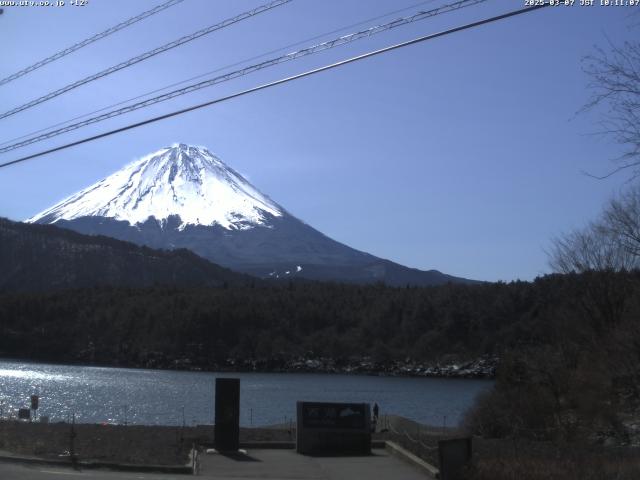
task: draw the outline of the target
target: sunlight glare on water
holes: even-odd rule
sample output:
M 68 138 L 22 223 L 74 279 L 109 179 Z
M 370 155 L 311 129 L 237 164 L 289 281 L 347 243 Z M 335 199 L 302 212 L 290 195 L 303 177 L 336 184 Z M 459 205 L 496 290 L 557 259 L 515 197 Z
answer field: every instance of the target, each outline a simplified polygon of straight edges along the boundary
M 64 379 L 65 377 L 61 375 L 52 375 L 32 370 L 12 369 L 0 369 L 0 378 L 15 378 L 35 380 L 43 380 Z
M 295 415 L 296 400 L 379 403 L 381 413 L 397 414 L 426 424 L 442 425 L 445 415 L 447 425 L 456 425 L 479 393 L 491 387 L 493 382 L 485 380 L 387 377 L 323 374 L 255 373 L 218 373 L 70 366 L 8 361 L 0 361 L 0 417 L 16 416 L 18 408 L 28 407 L 30 394 L 40 395 L 39 416 L 47 415 L 51 421 L 70 421 L 73 415 L 78 423 L 125 423 L 157 425 L 179 425 L 212 424 L 214 415 L 214 386 L 216 377 L 235 377 L 241 379 L 241 422 L 242 426 L 279 424 L 291 420 Z

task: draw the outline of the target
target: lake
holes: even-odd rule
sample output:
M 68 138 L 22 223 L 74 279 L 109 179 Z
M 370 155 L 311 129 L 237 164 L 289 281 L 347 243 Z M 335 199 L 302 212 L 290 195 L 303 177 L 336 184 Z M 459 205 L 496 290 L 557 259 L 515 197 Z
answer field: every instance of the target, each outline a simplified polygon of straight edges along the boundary
M 122 423 L 151 425 L 212 424 L 214 416 L 214 385 L 216 377 L 233 377 L 241 379 L 241 426 L 256 426 L 285 423 L 295 418 L 296 400 L 347 402 L 377 402 L 380 407 L 380 414 L 397 414 L 425 424 L 450 426 L 457 425 L 478 394 L 490 388 L 494 383 L 489 380 L 390 377 L 325 374 L 261 373 L 217 373 L 73 366 L 0 360 L 0 417 L 16 417 L 18 408 L 28 407 L 30 394 L 38 394 L 40 398 L 38 414 L 49 416 L 51 421 L 68 421 L 74 414 L 77 423 Z

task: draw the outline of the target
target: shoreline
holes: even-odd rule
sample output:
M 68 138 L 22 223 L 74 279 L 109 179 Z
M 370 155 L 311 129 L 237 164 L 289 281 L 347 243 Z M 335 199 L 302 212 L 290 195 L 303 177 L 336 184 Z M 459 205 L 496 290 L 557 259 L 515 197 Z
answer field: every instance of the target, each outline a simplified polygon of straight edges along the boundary
M 444 364 L 429 362 L 399 361 L 380 363 L 374 362 L 368 357 L 353 360 L 345 364 L 339 364 L 332 359 L 322 358 L 300 358 L 288 361 L 278 367 L 269 361 L 228 359 L 224 364 L 202 365 L 194 364 L 188 359 L 176 359 L 164 362 L 141 362 L 122 364 L 91 362 L 84 359 L 75 361 L 10 357 L 0 357 L 0 361 L 33 364 L 44 364 L 58 366 L 70 366 L 94 368 L 116 368 L 161 371 L 174 371 L 216 373 L 234 373 L 329 374 L 389 377 L 493 380 L 499 361 L 498 357 L 484 356 L 471 361 L 461 362 L 451 362 Z

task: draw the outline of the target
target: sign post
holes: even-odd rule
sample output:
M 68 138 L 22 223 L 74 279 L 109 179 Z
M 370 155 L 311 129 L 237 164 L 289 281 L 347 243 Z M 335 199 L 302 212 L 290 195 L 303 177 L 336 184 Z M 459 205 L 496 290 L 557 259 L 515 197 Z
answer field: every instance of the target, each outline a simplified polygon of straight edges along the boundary
M 39 405 L 39 396 L 37 395 L 31 395 L 30 399 L 31 403 L 31 409 L 33 412 L 33 418 L 36 419 L 37 417 L 37 412 Z

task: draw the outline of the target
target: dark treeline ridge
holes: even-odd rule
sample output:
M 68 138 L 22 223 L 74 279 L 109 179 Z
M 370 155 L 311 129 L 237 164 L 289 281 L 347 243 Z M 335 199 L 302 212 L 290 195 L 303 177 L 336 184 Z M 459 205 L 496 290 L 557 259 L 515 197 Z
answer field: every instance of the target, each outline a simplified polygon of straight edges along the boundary
M 521 319 L 524 324 L 535 303 L 535 288 L 526 283 L 408 288 L 303 282 L 281 284 L 189 289 L 160 286 L 142 289 L 104 287 L 41 293 L 0 294 L 0 355 L 40 359 L 91 362 L 119 365 L 170 367 L 176 361 L 187 359 L 194 367 L 213 368 L 227 365 L 229 360 L 258 360 L 264 368 L 276 367 L 293 358 L 331 358 L 339 362 L 349 358 L 370 356 L 379 362 L 401 359 L 433 360 L 445 355 L 473 357 L 505 348 L 514 336 L 510 331 Z
M 251 359 L 275 365 L 281 360 L 297 357 L 326 357 L 340 361 L 352 356 L 370 356 L 377 362 L 410 359 L 431 361 L 450 356 L 469 359 L 484 355 L 504 355 L 511 351 L 523 353 L 544 346 L 560 344 L 568 355 L 570 346 L 589 358 L 613 329 L 624 328 L 630 320 L 639 316 L 638 297 L 639 273 L 592 273 L 544 276 L 532 282 L 492 283 L 413 288 L 398 288 L 379 285 L 363 286 L 325 283 L 298 283 L 210 288 L 151 287 L 142 289 L 101 287 L 44 293 L 6 294 L 0 296 L 0 351 L 2 355 L 52 360 L 92 362 L 119 365 L 148 365 L 169 366 L 173 360 L 188 359 L 192 364 L 206 368 L 222 364 L 229 359 Z

